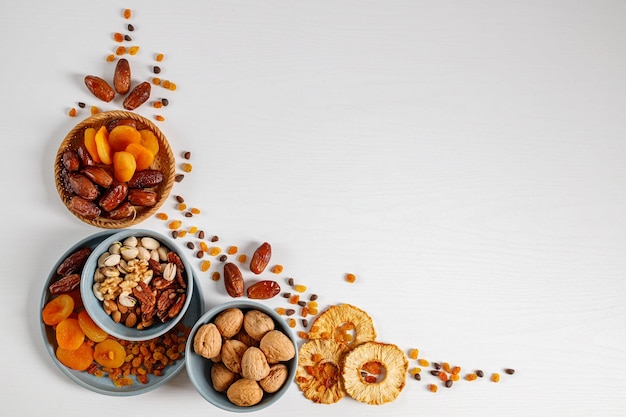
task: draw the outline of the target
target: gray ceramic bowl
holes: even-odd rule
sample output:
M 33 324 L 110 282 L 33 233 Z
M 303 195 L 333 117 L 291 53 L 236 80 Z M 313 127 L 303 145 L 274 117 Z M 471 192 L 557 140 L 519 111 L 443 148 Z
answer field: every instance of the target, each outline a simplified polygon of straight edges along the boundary
M 96 324 L 109 334 L 120 339 L 135 341 L 148 340 L 162 335 L 173 328 L 183 317 L 191 301 L 193 293 L 193 273 L 190 265 L 182 252 L 171 239 L 159 233 L 144 229 L 125 229 L 106 238 L 94 249 L 83 269 L 81 277 L 80 291 L 85 308 Z M 184 266 L 183 277 L 186 282 L 186 296 L 184 304 L 177 316 L 164 322 L 156 319 L 154 324 L 144 329 L 138 329 L 134 327 L 128 327 L 122 323 L 117 323 L 105 312 L 102 301 L 95 297 L 93 287 L 95 282 L 94 277 L 98 265 L 98 261 L 102 254 L 108 251 L 109 247 L 117 242 L 122 242 L 130 237 L 150 237 L 157 240 L 161 245 L 178 254 Z
M 294 336 L 284 319 L 269 307 L 256 302 L 243 300 L 228 302 L 209 309 L 196 323 L 192 329 L 187 341 L 185 356 L 187 374 L 198 393 L 206 400 L 212 404 L 224 410 L 235 412 L 252 412 L 261 410 L 277 402 L 285 394 L 292 384 L 297 369 L 298 357 L 298 347 Z M 288 369 L 288 375 L 286 381 L 278 391 L 272 394 L 264 393 L 262 400 L 256 405 L 245 407 L 235 405 L 229 401 L 225 393 L 218 392 L 213 387 L 211 379 L 211 369 L 213 362 L 195 353 L 193 349 L 193 339 L 200 326 L 212 322 L 217 315 L 228 308 L 238 308 L 245 312 L 251 310 L 259 310 L 267 314 L 274 320 L 275 328 L 287 335 L 294 345 L 295 355 L 292 359 L 285 363 Z

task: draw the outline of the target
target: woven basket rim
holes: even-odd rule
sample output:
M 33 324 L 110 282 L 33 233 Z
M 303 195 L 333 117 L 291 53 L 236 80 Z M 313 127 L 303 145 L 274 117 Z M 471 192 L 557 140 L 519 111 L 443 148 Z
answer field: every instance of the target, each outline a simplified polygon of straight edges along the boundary
M 75 125 L 66 135 L 59 146 L 55 160 L 54 169 L 55 182 L 58 194 L 70 213 L 83 222 L 104 229 L 117 229 L 126 228 L 140 223 L 156 213 L 168 197 L 175 181 L 175 160 L 172 150 L 166 137 L 154 123 L 143 116 L 133 112 L 118 110 L 110 110 L 92 115 Z M 74 149 L 82 138 L 82 132 L 89 127 L 98 128 L 116 119 L 130 119 L 136 121 L 138 125 L 150 130 L 154 133 L 159 143 L 159 151 L 152 166 L 159 165 L 165 179 L 156 189 L 158 196 L 157 202 L 154 206 L 143 208 L 137 211 L 136 216 L 120 220 L 115 220 L 100 216 L 94 219 L 89 219 L 76 213 L 69 209 L 70 196 L 64 188 L 61 179 L 61 173 L 63 168 L 62 159 L 63 152 L 68 149 Z

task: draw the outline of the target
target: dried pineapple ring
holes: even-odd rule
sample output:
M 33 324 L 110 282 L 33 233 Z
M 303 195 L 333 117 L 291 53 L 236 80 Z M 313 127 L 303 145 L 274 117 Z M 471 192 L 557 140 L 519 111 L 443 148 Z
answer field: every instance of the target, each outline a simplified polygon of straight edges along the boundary
M 353 398 L 358 401 L 369 404 L 378 405 L 384 404 L 395 400 L 405 386 L 408 367 L 408 361 L 403 351 L 395 345 L 376 342 L 365 342 L 345 354 L 343 363 L 342 374 L 345 391 Z M 362 370 L 370 363 L 380 363 L 384 368 L 384 374 L 380 380 L 373 382 L 369 382 L 364 378 Z
M 312 324 L 309 333 L 309 339 L 332 339 L 341 345 L 344 349 L 348 346 L 354 346 L 368 341 L 372 341 L 376 339 L 376 334 L 371 317 L 364 311 L 356 307 L 349 304 L 342 304 L 332 306 L 318 316 Z M 354 331 L 354 336 L 353 338 L 351 332 Z
M 329 404 L 335 403 L 345 396 L 339 365 L 343 350 L 340 345 L 331 340 L 316 339 L 308 341 L 300 348 L 298 356 L 298 366 L 295 379 L 298 386 L 306 398 L 316 403 Z

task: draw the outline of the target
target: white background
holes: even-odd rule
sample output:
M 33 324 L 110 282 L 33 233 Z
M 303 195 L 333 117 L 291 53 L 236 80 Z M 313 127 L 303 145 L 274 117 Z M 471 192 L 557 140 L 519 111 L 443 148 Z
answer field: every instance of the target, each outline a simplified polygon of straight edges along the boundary
M 131 59 L 134 82 L 148 79 L 155 52 L 165 52 L 162 77 L 178 83 L 160 126 L 176 153 L 192 151 L 193 171 L 172 191 L 203 211 L 191 223 L 248 253 L 262 241 L 272 242 L 275 262 L 286 266 L 278 281 L 290 276 L 320 295 L 321 308 L 341 301 L 357 305 L 372 315 L 380 340 L 408 349 L 416 346 L 426 358 L 493 373 L 512 366 L 517 372 L 494 385 L 485 379 L 432 393 L 426 391 L 429 376 L 418 382 L 410 379 L 397 401 L 377 408 L 347 398 L 332 406 L 315 405 L 304 398 L 295 384 L 280 403 L 257 414 L 279 416 L 331 414 L 457 416 L 614 416 L 626 414 L 626 311 L 624 270 L 626 266 L 626 148 L 626 3 L 618 0 L 568 1 L 355 0 L 313 1 L 62 1 L 22 0 L 0 5 L 0 114 L 3 242 L 1 254 L 1 279 L 3 388 L 0 394 L 3 413 L 14 416 L 227 415 L 199 397 L 184 371 L 162 388 L 142 395 L 122 398 L 99 395 L 78 386 L 59 371 L 45 349 L 40 330 L 39 301 L 50 269 L 69 246 L 98 230 L 75 219 L 62 204 L 54 186 L 53 161 L 62 138 L 88 111 L 70 119 L 66 112 L 79 101 L 119 110 L 120 102 L 103 103 L 90 96 L 82 81 L 88 73 L 110 78 L 114 67 L 103 59 L 115 46 L 111 35 L 126 28 L 121 9 L 133 8 L 134 41 L 142 50 Z M 228 300 L 221 285 L 200 273 L 207 308 Z M 165 223 L 151 218 L 139 226 L 166 233 Z M 145 105 L 137 112 L 152 119 L 157 112 Z M 173 197 L 162 209 L 176 218 Z M 359 278 L 352 286 L 343 280 L 347 271 Z M 285 305 L 277 298 L 267 304 Z

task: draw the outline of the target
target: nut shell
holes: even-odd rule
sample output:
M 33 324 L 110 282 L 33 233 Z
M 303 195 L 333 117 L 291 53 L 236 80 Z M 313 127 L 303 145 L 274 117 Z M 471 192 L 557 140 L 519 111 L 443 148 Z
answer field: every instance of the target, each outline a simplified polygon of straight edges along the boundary
M 230 339 L 225 341 L 222 347 L 221 354 L 222 361 L 225 366 L 231 371 L 237 373 L 241 373 L 241 367 L 242 357 L 245 352 L 248 348 L 244 343 L 234 339 Z
M 256 381 L 258 381 L 264 378 L 269 374 L 270 370 L 267 360 L 263 352 L 258 347 L 250 347 L 243 353 L 241 364 L 242 371 L 241 372 L 242 377 Z
M 274 330 L 275 326 L 274 322 L 270 316 L 258 310 L 251 310 L 246 312 L 244 316 L 243 326 L 247 334 L 251 337 L 257 340 L 261 340 L 266 333 L 272 330 Z
M 213 387 L 216 391 L 221 392 L 226 392 L 232 383 L 238 379 L 238 375 L 227 368 L 221 363 L 215 363 L 211 368 L 211 379 Z
M 236 381 L 227 389 L 227 398 L 235 405 L 245 407 L 254 405 L 260 402 L 263 396 L 263 391 L 257 382 L 255 381 L 243 378 Z
M 216 326 L 212 323 L 202 325 L 197 331 L 193 343 L 194 352 L 208 359 L 214 358 L 219 355 L 222 348 L 222 338 Z
M 275 364 L 270 367 L 269 373 L 266 377 L 259 381 L 259 384 L 264 391 L 268 393 L 275 393 L 283 386 L 287 379 L 288 375 L 288 367 L 284 364 Z
M 295 355 L 295 347 L 291 340 L 283 332 L 276 330 L 271 330 L 260 340 L 260 349 L 264 354 L 270 364 L 291 360 Z
M 235 336 L 241 329 L 243 325 L 243 321 L 244 315 L 242 311 L 237 308 L 230 308 L 225 310 L 218 315 L 213 322 L 216 326 L 221 334 L 225 338 L 231 338 Z

